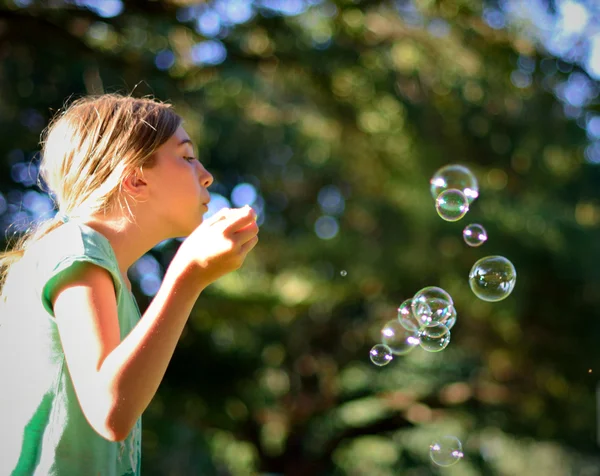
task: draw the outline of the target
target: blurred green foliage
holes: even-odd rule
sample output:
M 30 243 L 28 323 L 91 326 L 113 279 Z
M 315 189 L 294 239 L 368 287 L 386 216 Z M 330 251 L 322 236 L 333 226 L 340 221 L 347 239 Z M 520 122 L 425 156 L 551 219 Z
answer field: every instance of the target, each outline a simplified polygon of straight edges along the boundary
M 209 4 L 180 0 L 137 0 L 90 2 L 4 0 L 0 2 L 0 193 L 3 229 L 35 218 L 46 209 L 22 206 L 38 188 L 19 172 L 18 163 L 35 169 L 40 131 L 67 97 L 115 91 L 170 100 L 182 116 L 206 166 L 216 176 L 213 191 L 227 197 L 237 183 L 253 183 L 264 202 L 261 241 L 242 269 L 212 285 L 198 301 L 158 394 L 144 416 L 143 470 L 146 475 L 442 475 L 428 460 L 428 447 L 435 435 L 451 433 L 463 440 L 465 459 L 442 473 L 452 475 L 600 475 L 597 449 L 595 392 L 600 332 L 599 169 L 583 154 L 589 144 L 584 123 L 570 116 L 554 89 L 575 73 L 589 79 L 586 72 L 544 53 L 520 28 L 492 28 L 481 18 L 485 4 L 475 0 L 417 0 L 412 14 L 397 7 L 409 2 L 379 1 L 287 2 L 287 14 L 263 6 L 278 2 L 225 1 Z M 385 321 L 395 318 L 397 306 L 427 284 L 441 286 L 453 296 L 459 316 L 448 349 L 433 355 L 419 349 L 379 369 L 367 357 Z M 466 218 L 456 223 L 443 222 L 435 213 L 428 180 L 440 166 L 450 163 L 466 164 L 478 177 L 481 192 Z M 466 277 L 475 260 L 497 253 L 513 261 L 519 277 L 510 298 L 493 304 L 478 300 L 470 291 Z M 320 239 L 314 225 L 325 213 L 317 198 L 325 186 L 338 193 L 343 203 L 329 221 L 340 228 L 332 239 Z M 491 238 L 484 246 L 472 250 L 461 241 L 462 227 L 473 222 L 484 224 Z M 205 33 L 215 18 L 204 15 L 208 6 L 231 15 L 215 39 Z M 164 270 L 179 243 L 174 240 L 150 252 Z M 524 59 L 534 66 L 529 83 L 510 78 Z M 137 286 L 136 292 L 142 311 L 150 300 Z M 255 15 L 242 17 L 247 6 Z

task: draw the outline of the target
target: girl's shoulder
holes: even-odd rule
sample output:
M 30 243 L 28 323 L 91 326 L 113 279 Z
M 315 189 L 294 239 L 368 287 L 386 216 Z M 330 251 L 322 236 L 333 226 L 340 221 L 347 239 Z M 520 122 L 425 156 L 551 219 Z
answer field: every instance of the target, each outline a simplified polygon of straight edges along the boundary
M 29 255 L 23 264 L 26 269 L 25 274 L 29 274 L 33 271 L 33 285 L 41 297 L 46 310 L 53 316 L 52 306 L 49 299 L 57 285 L 69 280 L 77 275 L 78 266 L 82 263 L 90 263 L 106 269 L 113 277 L 114 282 L 120 287 L 118 265 L 111 246 L 106 238 L 94 230 L 84 225 L 70 222 L 52 231 L 31 246 L 27 251 Z
M 109 242 L 105 237 L 93 229 L 84 224 L 73 222 L 69 222 L 53 230 L 35 243 L 25 253 L 30 255 L 30 259 L 36 260 L 40 262 L 56 263 L 68 258 L 84 257 L 88 256 L 102 258 L 112 261 L 115 256 Z

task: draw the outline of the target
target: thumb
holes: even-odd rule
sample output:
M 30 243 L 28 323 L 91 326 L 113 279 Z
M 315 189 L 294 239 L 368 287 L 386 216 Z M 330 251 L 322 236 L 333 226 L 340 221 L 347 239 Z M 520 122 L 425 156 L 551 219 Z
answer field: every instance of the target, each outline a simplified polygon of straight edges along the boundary
M 205 220 L 203 221 L 203 225 L 210 226 L 211 226 L 220 221 L 226 218 L 227 215 L 231 210 L 232 209 L 224 207 L 226 208 L 222 208 L 218 211 Z

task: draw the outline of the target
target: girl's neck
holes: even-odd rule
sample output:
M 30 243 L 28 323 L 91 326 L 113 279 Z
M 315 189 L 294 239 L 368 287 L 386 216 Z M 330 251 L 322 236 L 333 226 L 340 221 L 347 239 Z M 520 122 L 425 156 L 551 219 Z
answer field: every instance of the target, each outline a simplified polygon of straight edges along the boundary
M 139 227 L 131 223 L 124 219 L 114 221 L 110 220 L 100 220 L 91 218 L 81 222 L 104 236 L 109 242 L 115 255 L 124 283 L 131 292 L 131 283 L 128 276 L 128 270 L 134 263 L 158 243 L 149 236 L 144 234 Z

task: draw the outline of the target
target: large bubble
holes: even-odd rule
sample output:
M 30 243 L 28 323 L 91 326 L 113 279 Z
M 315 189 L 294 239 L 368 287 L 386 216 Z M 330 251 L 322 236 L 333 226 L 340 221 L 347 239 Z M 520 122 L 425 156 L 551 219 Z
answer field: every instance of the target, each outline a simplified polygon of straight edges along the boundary
M 387 322 L 381 331 L 382 339 L 383 344 L 387 345 L 393 354 L 400 355 L 405 355 L 412 351 L 419 343 L 419 331 L 416 326 L 409 330 L 403 326 L 398 320 L 394 319 Z
M 478 183 L 473 173 L 465 166 L 453 164 L 442 167 L 434 174 L 430 181 L 430 191 L 435 200 L 443 192 L 450 189 L 456 189 L 461 191 L 466 197 L 470 204 L 478 197 L 479 193 Z
M 429 286 L 418 291 L 412 299 L 412 311 L 421 326 L 432 326 L 440 323 L 444 323 L 455 314 L 454 305 L 452 298 L 446 291 L 441 288 L 433 286 Z
M 488 256 L 477 261 L 473 266 L 469 274 L 469 284 L 474 294 L 479 298 L 485 301 L 494 302 L 502 300 L 509 296 L 513 290 L 516 282 L 517 274 L 514 265 L 507 258 L 500 256 Z

